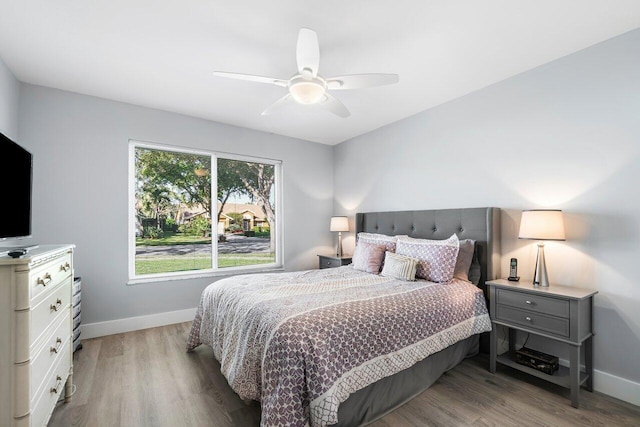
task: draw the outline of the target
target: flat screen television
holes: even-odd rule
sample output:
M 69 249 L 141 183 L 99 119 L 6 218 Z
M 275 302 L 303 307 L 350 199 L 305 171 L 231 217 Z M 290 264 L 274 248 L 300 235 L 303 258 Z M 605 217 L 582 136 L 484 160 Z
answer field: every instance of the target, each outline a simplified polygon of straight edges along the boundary
M 2 200 L 0 211 L 0 242 L 9 239 L 31 237 L 32 231 L 32 154 L 5 135 L 0 132 L 0 181 L 1 185 L 0 196 Z

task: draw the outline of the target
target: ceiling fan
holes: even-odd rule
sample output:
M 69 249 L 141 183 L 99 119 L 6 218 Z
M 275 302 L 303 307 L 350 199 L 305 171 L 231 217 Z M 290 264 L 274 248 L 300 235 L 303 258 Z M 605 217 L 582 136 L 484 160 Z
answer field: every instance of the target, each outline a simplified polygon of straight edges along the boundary
M 298 36 L 296 54 L 298 72 L 289 79 L 283 79 L 247 74 L 219 71 L 214 71 L 214 75 L 224 77 L 278 85 L 288 89 L 288 93 L 282 97 L 262 112 L 262 116 L 271 114 L 285 105 L 294 102 L 306 105 L 316 104 L 341 117 L 348 117 L 350 113 L 343 103 L 328 92 L 335 90 L 349 90 L 379 86 L 397 83 L 399 79 L 398 74 L 384 74 L 376 73 L 347 75 L 325 78 L 318 74 L 319 62 L 319 44 L 316 32 L 307 28 L 301 28 Z

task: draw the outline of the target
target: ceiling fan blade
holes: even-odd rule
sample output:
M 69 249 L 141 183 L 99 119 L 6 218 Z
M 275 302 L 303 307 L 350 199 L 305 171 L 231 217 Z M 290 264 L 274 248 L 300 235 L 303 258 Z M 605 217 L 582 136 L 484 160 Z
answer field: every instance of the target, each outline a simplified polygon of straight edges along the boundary
M 333 77 L 327 79 L 327 85 L 330 90 L 340 90 L 355 89 L 379 86 L 393 84 L 399 82 L 399 76 L 396 74 L 357 74 L 353 75 L 349 75 Z
M 269 77 L 253 75 L 238 73 L 218 71 L 214 71 L 213 74 L 220 77 L 224 77 L 250 81 L 264 83 L 268 83 L 273 84 L 284 87 L 287 87 L 289 81 L 280 79 Z
M 296 56 L 299 73 L 308 76 L 309 74 L 316 78 L 319 66 L 319 47 L 318 38 L 316 32 L 307 28 L 301 28 L 299 32 L 297 44 Z
M 327 110 L 343 118 L 350 116 L 350 113 L 344 104 L 336 98 L 326 92 L 326 100 L 318 104 Z
M 290 94 L 286 94 L 275 102 L 262 112 L 262 115 L 268 115 L 278 110 L 287 104 L 294 102 Z

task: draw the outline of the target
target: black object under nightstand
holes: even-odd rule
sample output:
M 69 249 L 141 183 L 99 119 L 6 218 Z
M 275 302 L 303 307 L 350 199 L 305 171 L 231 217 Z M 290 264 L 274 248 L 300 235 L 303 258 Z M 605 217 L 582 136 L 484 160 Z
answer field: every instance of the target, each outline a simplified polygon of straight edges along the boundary
M 346 265 L 351 264 L 352 260 L 352 256 L 340 256 L 342 257 L 331 255 L 318 255 L 319 259 L 319 267 L 320 269 L 340 267 Z

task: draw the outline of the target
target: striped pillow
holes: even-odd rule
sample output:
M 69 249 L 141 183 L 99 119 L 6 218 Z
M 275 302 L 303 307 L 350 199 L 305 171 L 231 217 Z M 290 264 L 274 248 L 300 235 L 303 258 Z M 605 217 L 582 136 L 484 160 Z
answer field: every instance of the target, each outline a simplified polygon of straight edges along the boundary
M 385 257 L 384 266 L 381 273 L 382 276 L 390 277 L 406 281 L 414 281 L 415 279 L 418 262 L 416 259 L 402 255 L 387 251 Z

